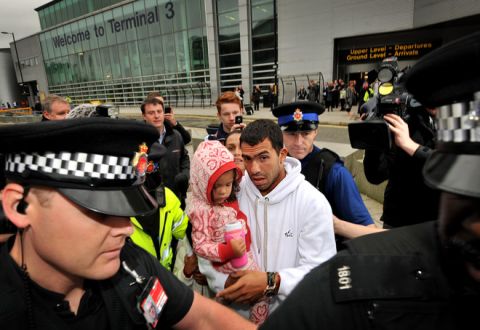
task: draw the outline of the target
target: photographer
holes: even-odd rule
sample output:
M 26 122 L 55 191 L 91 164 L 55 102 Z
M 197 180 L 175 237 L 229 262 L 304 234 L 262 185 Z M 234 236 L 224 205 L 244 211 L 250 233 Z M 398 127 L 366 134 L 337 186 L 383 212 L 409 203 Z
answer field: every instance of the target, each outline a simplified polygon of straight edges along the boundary
M 409 110 L 406 121 L 396 114 L 386 114 L 384 118 L 393 136 L 394 144 L 389 151 L 380 151 L 372 149 L 365 149 L 364 169 L 367 180 L 373 184 L 379 184 L 386 180 L 390 180 L 385 188 L 383 213 L 381 219 L 384 223 L 384 228 L 398 227 L 436 219 L 438 207 L 438 193 L 425 185 L 422 176 L 422 169 L 425 162 L 434 147 L 436 134 L 436 129 L 433 123 L 437 110 L 418 107 Z

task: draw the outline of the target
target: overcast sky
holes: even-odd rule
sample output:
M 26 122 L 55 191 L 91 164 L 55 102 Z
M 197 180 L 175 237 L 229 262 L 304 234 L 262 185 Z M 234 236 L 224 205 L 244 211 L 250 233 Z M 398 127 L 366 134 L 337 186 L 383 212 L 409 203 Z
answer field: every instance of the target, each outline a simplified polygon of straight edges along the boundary
M 21 39 L 35 33 L 40 31 L 40 25 L 38 15 L 34 9 L 51 1 L 49 0 L 0 0 L 0 32 L 13 32 L 15 36 L 15 39 Z M 12 36 L 8 35 L 0 34 L 0 48 L 9 48 L 9 43 L 13 41 Z

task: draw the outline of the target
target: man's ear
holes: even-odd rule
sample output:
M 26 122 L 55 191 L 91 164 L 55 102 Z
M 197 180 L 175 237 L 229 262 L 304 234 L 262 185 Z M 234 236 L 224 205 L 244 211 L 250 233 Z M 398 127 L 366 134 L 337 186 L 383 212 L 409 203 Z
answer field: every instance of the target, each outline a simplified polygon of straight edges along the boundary
M 24 187 L 18 184 L 14 183 L 8 183 L 4 188 L 2 194 L 2 204 L 5 215 L 17 228 L 26 228 L 30 223 L 27 214 L 26 210 L 27 206 L 23 208 L 24 210 L 22 214 L 22 207 L 19 206 L 24 198 Z
M 288 149 L 285 147 L 284 147 L 280 150 L 279 155 L 280 162 L 282 165 L 285 160 L 288 154 Z

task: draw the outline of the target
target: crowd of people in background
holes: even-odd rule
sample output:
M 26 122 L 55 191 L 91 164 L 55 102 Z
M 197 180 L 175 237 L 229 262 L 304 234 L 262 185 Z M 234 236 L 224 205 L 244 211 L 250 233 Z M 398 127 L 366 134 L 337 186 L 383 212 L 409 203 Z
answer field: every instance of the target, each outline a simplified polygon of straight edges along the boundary
M 376 88 L 363 81 L 360 91 L 356 81 L 333 80 L 322 87 L 315 80 L 299 88 L 296 101 L 278 106 L 278 87 L 271 84 L 266 95 L 255 85 L 250 98 L 257 111 L 262 97 L 267 99 L 276 120 L 264 119 L 243 123 L 245 92 L 242 85 L 221 94 L 216 101 L 218 129 L 197 146 L 191 161 L 186 146 L 192 139 L 159 92 L 151 92 L 137 109 L 142 121 L 106 119 L 105 109 L 75 112 L 64 98 L 52 94 L 44 100 L 42 122 L 0 128 L 3 209 L 0 220 L 15 224 L 7 244 L 0 244 L 0 259 L 5 267 L 0 272 L 0 327 L 25 329 L 48 323 L 65 329 L 65 322 L 77 328 L 134 328 L 171 327 L 190 329 L 252 329 L 256 326 L 237 314 L 243 315 L 262 329 L 376 328 L 459 329 L 470 327 L 480 306 L 479 187 L 477 171 L 480 161 L 477 135 L 465 133 L 479 128 L 480 80 L 473 70 L 461 78 L 472 82 L 445 95 L 434 94 L 427 87 L 443 90 L 450 81 L 437 79 L 425 88 L 428 79 L 450 63 L 478 63 L 479 33 L 423 59 L 407 78 L 406 86 L 424 105 L 407 119 L 395 114 L 384 114 L 394 144 L 390 150 L 365 150 L 364 169 L 367 179 L 375 185 L 389 179 L 382 218 L 385 227 L 377 228 L 367 210 L 352 177 L 336 152 L 315 146 L 320 116 L 325 111 L 343 110 L 352 118 L 362 114 L 362 105 L 375 96 Z M 468 121 L 450 128 L 458 109 L 469 109 Z M 349 238 L 379 231 L 385 232 L 346 242 L 334 239 L 337 234 Z M 226 237 L 235 223 L 238 236 Z M 443 124 L 437 136 L 436 116 Z M 453 77 L 464 71 L 448 68 Z M 361 225 L 362 231 L 350 230 Z M 244 265 L 237 260 L 245 256 Z

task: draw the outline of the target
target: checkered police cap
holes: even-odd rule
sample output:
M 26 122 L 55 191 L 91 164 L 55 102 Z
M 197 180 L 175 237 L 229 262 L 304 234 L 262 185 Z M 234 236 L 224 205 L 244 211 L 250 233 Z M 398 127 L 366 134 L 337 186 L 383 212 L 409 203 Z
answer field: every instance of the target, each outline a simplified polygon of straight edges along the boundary
M 480 165 L 480 33 L 478 32 L 449 43 L 425 56 L 407 73 L 405 84 L 408 91 L 425 106 L 438 108 L 437 120 L 438 128 L 438 137 L 436 149 L 426 163 L 423 171 L 426 183 L 435 188 L 467 196 L 480 197 L 480 176 L 478 172 Z
M 105 118 L 89 118 L 11 125 L 0 127 L 0 153 L 4 154 L 5 162 L 4 169 L 6 179 L 25 185 L 33 185 L 54 187 L 72 201 L 94 211 L 111 215 L 132 216 L 154 211 L 156 207 L 150 200 L 143 186 L 144 172 L 132 159 L 136 158 L 138 163 L 139 155 L 145 155 L 145 149 L 158 139 L 158 131 L 153 127 L 140 122 L 129 120 L 116 120 Z M 145 143 L 142 153 L 139 148 Z M 143 159 L 143 165 L 147 162 Z

